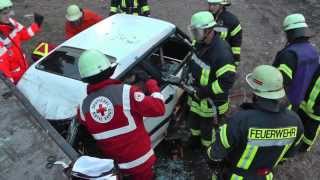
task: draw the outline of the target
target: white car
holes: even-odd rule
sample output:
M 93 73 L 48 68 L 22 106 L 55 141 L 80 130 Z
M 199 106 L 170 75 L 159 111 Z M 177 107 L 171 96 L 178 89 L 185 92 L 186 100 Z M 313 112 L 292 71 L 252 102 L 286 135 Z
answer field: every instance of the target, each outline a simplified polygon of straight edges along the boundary
M 79 55 L 85 50 L 90 49 L 98 49 L 114 61 L 119 63 L 112 77 L 118 79 L 126 81 L 136 72 L 146 72 L 148 76 L 159 80 L 162 92 L 165 98 L 166 112 L 164 116 L 151 120 L 145 118 L 145 126 L 151 136 L 153 146 L 155 146 L 163 139 L 168 126 L 170 117 L 183 91 L 177 87 L 163 80 L 172 75 L 180 76 L 184 65 L 187 59 L 191 58 L 192 50 L 188 37 L 173 24 L 160 20 L 146 17 L 118 14 L 105 19 L 94 25 L 58 46 L 45 57 L 36 62 L 29 68 L 17 85 L 18 89 L 24 94 L 31 103 L 44 118 L 50 121 L 55 121 L 71 119 L 76 115 L 76 108 L 86 96 L 86 84 L 80 81 L 77 63 Z

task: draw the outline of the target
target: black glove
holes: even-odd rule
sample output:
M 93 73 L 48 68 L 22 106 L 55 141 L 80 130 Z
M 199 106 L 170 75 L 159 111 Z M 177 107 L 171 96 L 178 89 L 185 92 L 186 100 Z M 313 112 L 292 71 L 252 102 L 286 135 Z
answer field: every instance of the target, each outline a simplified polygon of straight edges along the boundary
M 44 19 L 44 16 L 40 15 L 42 14 L 34 13 L 34 21 L 40 28 L 42 24 Z
M 206 98 L 210 96 L 210 89 L 204 86 L 200 86 L 202 87 L 195 87 L 196 94 L 195 92 L 196 97 L 202 99 Z
M 210 169 L 217 170 L 218 171 L 222 169 L 223 167 L 223 161 L 219 160 L 220 161 L 216 161 L 209 159 L 208 158 L 207 163 Z

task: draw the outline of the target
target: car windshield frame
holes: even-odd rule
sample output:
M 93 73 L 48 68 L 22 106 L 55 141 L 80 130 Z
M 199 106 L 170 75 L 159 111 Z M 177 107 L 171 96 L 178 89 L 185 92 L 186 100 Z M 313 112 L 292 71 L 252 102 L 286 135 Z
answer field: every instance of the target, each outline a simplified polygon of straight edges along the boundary
M 45 71 L 45 72 L 61 76 L 72 79 L 81 81 L 80 74 L 78 70 L 78 59 L 80 55 L 86 49 L 77 48 L 66 46 L 62 46 L 57 49 L 56 49 L 47 56 L 41 59 L 40 62 L 34 67 L 38 70 Z M 117 60 L 115 57 L 105 54 L 104 55 L 111 60 L 111 63 L 115 63 Z M 69 70 L 71 71 L 66 71 Z

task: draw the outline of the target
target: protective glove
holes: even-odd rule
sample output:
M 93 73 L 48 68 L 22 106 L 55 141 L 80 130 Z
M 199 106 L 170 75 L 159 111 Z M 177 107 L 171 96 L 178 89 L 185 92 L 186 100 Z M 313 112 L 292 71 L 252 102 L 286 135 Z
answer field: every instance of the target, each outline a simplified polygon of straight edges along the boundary
M 195 96 L 200 99 L 202 99 L 206 98 L 210 96 L 210 89 L 204 86 L 199 86 L 201 87 L 195 87 Z
M 44 16 L 40 15 L 42 14 L 34 13 L 34 21 L 40 28 L 42 24 L 44 19 Z

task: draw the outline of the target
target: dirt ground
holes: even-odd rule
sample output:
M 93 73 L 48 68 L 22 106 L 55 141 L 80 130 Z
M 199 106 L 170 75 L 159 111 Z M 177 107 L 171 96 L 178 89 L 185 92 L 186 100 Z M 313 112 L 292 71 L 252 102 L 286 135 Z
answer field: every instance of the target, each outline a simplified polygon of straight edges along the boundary
M 233 5 L 229 9 L 237 15 L 241 22 L 244 35 L 242 49 L 241 63 L 238 74 L 238 79 L 233 90 L 234 94 L 241 93 L 235 101 L 239 101 L 246 99 L 242 95 L 246 90 L 243 79 L 244 75 L 252 70 L 256 65 L 263 64 L 270 64 L 278 50 L 284 46 L 285 42 L 284 35 L 281 30 L 282 19 L 288 14 L 295 12 L 300 12 L 305 14 L 307 21 L 314 32 L 316 36 L 311 41 L 319 47 L 320 43 L 319 31 L 320 29 L 320 10 L 320 1 L 316 0 L 233 0 Z M 32 47 L 38 42 L 45 41 L 57 44 L 63 42 L 64 36 L 64 16 L 67 5 L 74 3 L 92 9 L 106 17 L 108 13 L 108 0 L 17 0 L 13 0 L 16 13 L 16 18 L 25 25 L 29 24 L 34 20 L 27 15 L 33 12 L 38 12 L 45 16 L 45 21 L 43 27 L 43 31 L 39 34 L 31 41 L 25 43 L 25 51 L 29 53 Z M 199 10 L 207 9 L 205 0 L 149 0 L 153 17 L 163 19 L 172 22 L 185 31 L 188 24 L 193 13 Z M 320 148 L 319 145 L 310 153 L 298 157 L 282 166 L 278 171 L 276 179 L 286 180 L 287 179 L 295 180 L 306 179 L 315 180 L 320 179 Z M 196 169 L 204 174 L 208 173 L 206 169 L 199 169 L 196 163 L 190 166 L 191 170 L 178 169 L 173 168 L 180 167 L 187 162 L 175 161 L 172 168 L 169 167 L 171 162 L 163 165 L 178 174 L 165 179 L 205 179 L 205 176 L 198 177 L 187 172 L 189 172 Z M 180 170 L 184 175 L 179 174 Z

